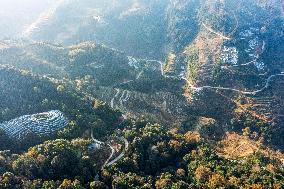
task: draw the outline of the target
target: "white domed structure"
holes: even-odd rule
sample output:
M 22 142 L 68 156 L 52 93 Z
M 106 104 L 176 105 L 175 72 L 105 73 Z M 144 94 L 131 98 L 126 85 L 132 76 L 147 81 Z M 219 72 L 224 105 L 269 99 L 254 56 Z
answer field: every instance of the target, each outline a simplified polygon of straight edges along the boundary
M 55 133 L 59 130 L 67 126 L 68 122 L 64 115 L 61 111 L 57 110 L 53 110 L 51 111 L 37 114 L 29 115 L 25 115 L 6 122 L 0 124 L 0 129 L 4 130 L 7 135 L 12 138 L 18 139 L 22 139 L 23 138 L 29 134 L 35 134 L 39 136 L 47 136 Z

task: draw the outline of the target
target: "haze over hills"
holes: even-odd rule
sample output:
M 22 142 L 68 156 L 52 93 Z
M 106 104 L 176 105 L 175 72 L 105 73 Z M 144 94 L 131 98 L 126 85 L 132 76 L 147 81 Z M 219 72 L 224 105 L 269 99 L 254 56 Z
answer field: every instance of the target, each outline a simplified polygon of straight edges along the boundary
M 103 47 L 95 47 L 87 43 L 72 47 L 62 46 L 52 47 L 48 44 L 34 44 L 31 48 L 24 46 L 18 49 L 24 49 L 26 54 L 41 63 L 36 62 L 40 70 L 44 70 L 48 74 L 57 72 L 58 77 L 66 76 L 74 80 L 83 78 L 87 75 L 92 76 L 96 85 L 88 85 L 84 92 L 101 99 L 113 107 L 117 107 L 125 112 L 136 116 L 151 110 L 150 114 L 158 116 L 153 119 L 162 122 L 168 119 L 170 115 L 184 118 L 178 121 L 183 122 L 187 114 L 209 117 L 230 123 L 234 109 L 238 107 L 234 100 L 242 95 L 241 91 L 255 91 L 265 86 L 266 79 L 271 75 L 283 72 L 282 55 L 283 47 L 281 45 L 283 40 L 282 33 L 274 33 L 275 27 L 279 32 L 283 26 L 282 2 L 265 3 L 250 1 L 237 3 L 229 0 L 224 3 L 191 1 L 154 1 L 150 3 L 146 1 L 122 1 L 118 2 L 108 1 L 101 2 L 89 1 L 83 1 L 79 4 L 75 1 L 58 1 L 54 6 L 44 13 L 45 17 L 40 17 L 24 34 L 31 38 L 66 44 L 75 43 L 79 41 L 95 40 L 124 51 L 124 53 Z M 135 102 L 145 98 L 144 103 L 148 104 L 144 110 L 126 107 L 122 104 L 131 105 L 124 99 L 130 99 Z M 197 98 L 191 99 L 196 90 L 190 86 L 212 86 L 211 91 L 208 87 Z M 154 52 L 166 61 L 150 61 L 152 48 L 157 48 L 163 52 Z M 144 65 L 147 61 L 131 58 L 132 52 L 126 49 L 130 47 L 138 57 L 146 57 L 150 66 Z M 265 107 L 267 112 L 255 112 L 262 116 L 278 110 Z M 207 95 L 213 95 L 212 102 L 203 103 L 203 98 Z M 268 94 L 269 102 L 278 103 L 273 96 Z M 157 39 L 156 34 L 162 39 L 163 43 L 151 40 L 151 38 Z M 221 107 L 216 98 L 230 106 Z M 44 65 L 51 67 L 55 70 L 40 69 Z M 223 98 L 224 94 L 229 95 L 230 103 Z M 146 21 L 144 19 L 155 20 L 159 25 Z M 226 90 L 214 91 L 214 87 L 221 87 Z M 181 109 L 176 111 L 174 106 L 168 105 L 174 103 Z M 133 36 L 129 36 L 125 31 L 127 27 Z M 141 33 L 137 33 L 137 27 L 142 27 Z M 34 65 L 22 62 L 17 65 Z M 156 28 L 154 33 L 146 28 Z M 154 105 L 150 99 L 160 102 Z M 143 44 L 149 39 L 152 44 Z M 45 57 L 39 55 L 39 48 L 41 52 Z M 148 50 L 140 54 L 139 50 Z M 174 101 L 182 101 L 180 105 Z M 67 29 L 76 28 L 71 32 Z M 93 35 L 85 34 L 92 31 Z M 138 47 L 131 47 L 134 43 Z M 216 106 L 220 111 L 216 113 Z M 32 58 L 25 57 L 28 61 Z M 230 91 L 225 88 L 235 89 Z M 148 37 L 142 37 L 146 33 Z M 266 58 L 272 54 L 272 58 Z M 256 99 L 263 100 L 258 96 Z M 67 38 L 60 37 L 61 34 Z M 123 43 L 116 41 L 120 39 Z M 132 65 L 133 60 L 136 65 Z M 157 92 L 157 97 L 153 94 Z
M 0 187 L 33 188 L 110 188 L 118 189 L 129 188 L 165 189 L 202 188 L 284 188 L 283 152 L 284 148 L 283 86 L 284 72 L 284 3 L 280 0 L 263 1 L 247 0 L 120 0 L 67 0 L 32 2 L 17 4 L 18 11 L 10 15 L 4 12 L 5 18 L 2 22 L 8 23 L 22 14 L 31 16 L 27 19 L 3 29 L 0 46 L 0 95 L 3 100 L 0 104 L 0 122 L 8 123 L 0 132 L 1 150 L 12 150 L 0 152 Z M 42 113 L 57 110 L 68 120 L 68 124 L 51 126 L 55 128 L 63 128 L 58 132 L 43 136 L 33 134 L 31 126 L 35 125 L 44 131 L 44 126 L 38 126 L 39 122 L 26 127 L 17 122 L 14 128 L 19 128 L 30 133 L 19 141 L 9 135 L 7 126 L 26 115 Z M 15 8 L 11 3 L 2 3 L 4 7 Z M 30 14 L 19 11 L 34 9 Z M 20 154 L 13 156 L 11 152 Z
M 57 1 L 53 0 L 40 0 L 42 1 L 34 0 L 11 0 L 7 1 L 3 0 L 0 3 L 1 10 L 0 13 L 1 18 L 0 23 L 1 35 L 1 39 L 5 38 L 16 37 L 21 37 L 22 30 L 23 31 L 27 29 L 39 16 L 39 15 L 55 2 Z

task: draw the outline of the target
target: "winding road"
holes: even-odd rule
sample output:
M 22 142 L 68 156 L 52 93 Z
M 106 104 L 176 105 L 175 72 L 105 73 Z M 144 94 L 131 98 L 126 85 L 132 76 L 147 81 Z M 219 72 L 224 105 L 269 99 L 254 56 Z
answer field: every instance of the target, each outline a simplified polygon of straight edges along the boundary
M 194 87 L 187 79 L 183 77 L 182 79 L 186 81 L 190 87 L 192 89 L 196 91 L 200 91 L 204 89 L 209 89 L 224 90 L 237 92 L 246 95 L 255 95 L 262 92 L 267 89 L 269 88 L 271 81 L 273 78 L 281 76 L 284 76 L 284 73 L 280 73 L 280 74 L 271 75 L 271 76 L 267 78 L 265 86 L 258 90 L 252 91 L 244 91 L 236 89 L 223 87 L 204 86 L 200 87 Z
M 113 157 L 115 153 L 115 149 L 109 144 L 98 140 L 94 138 L 93 134 L 93 130 L 91 133 L 91 138 L 93 142 L 93 144 L 102 146 L 103 145 L 107 145 L 111 150 L 111 152 L 108 158 L 103 165 L 101 169 L 103 169 L 104 168 L 112 165 L 121 159 L 122 159 L 129 147 L 129 143 L 125 138 L 121 136 L 122 137 L 118 137 L 119 140 L 124 142 L 124 149 L 121 153 L 121 154 L 116 157 L 116 158 L 111 161 L 110 161 Z
M 136 80 L 138 80 L 141 76 L 143 74 L 144 70 L 141 71 L 141 73 L 140 71 L 136 77 Z
M 266 80 L 265 86 L 258 90 L 252 91 L 245 91 L 237 89 L 224 87 L 205 86 L 200 87 L 196 87 L 192 85 L 190 81 L 186 78 L 184 77 L 180 77 L 168 76 L 164 74 L 163 65 L 163 64 L 164 63 L 160 62 L 161 75 L 167 78 L 171 78 L 175 79 L 182 80 L 186 81 L 189 87 L 194 90 L 197 91 L 201 91 L 204 89 L 210 89 L 219 90 L 232 91 L 240 93 L 246 95 L 256 95 L 259 93 L 260 93 L 269 88 L 271 82 L 273 78 L 278 77 L 284 76 L 284 72 L 279 73 L 281 74 L 276 74 L 269 76 Z M 239 65 L 235 65 L 238 66 L 245 66 L 251 64 L 255 62 L 255 60 L 254 60 L 247 63 Z
M 107 166 L 110 166 L 108 162 L 112 159 L 115 153 L 115 151 L 113 147 L 109 144 L 107 144 L 111 150 L 111 153 L 109 157 L 105 162 L 102 167 L 102 169 Z
M 160 65 L 160 72 L 163 77 L 181 80 L 187 81 L 186 82 L 190 88 L 196 91 L 201 91 L 205 89 L 231 91 L 239 93 L 246 95 L 256 95 L 268 89 L 271 85 L 272 80 L 277 77 L 282 77 L 284 76 L 284 72 L 277 74 L 272 75 L 267 78 L 264 86 L 260 89 L 252 91 L 245 91 L 237 89 L 226 87 L 205 86 L 197 87 L 193 86 L 189 80 L 185 77 L 181 77 L 169 76 L 165 75 L 163 68 L 163 62 L 154 60 L 145 60 L 149 62 L 154 61 L 159 63 Z M 115 154 L 115 150 L 110 144 L 102 142 L 94 138 L 92 132 L 91 137 L 92 139 L 94 144 L 99 145 L 107 145 L 111 150 L 111 152 L 108 158 L 105 162 L 102 167 L 102 169 L 104 168 L 112 165 L 123 158 L 125 154 L 129 147 L 129 142 L 123 137 L 118 137 L 118 139 L 124 143 L 124 148 L 120 154 L 115 158 L 114 159 Z M 123 102 L 126 102 L 130 97 L 130 92 L 126 90 L 121 91 L 123 90 L 116 88 L 114 88 L 116 92 L 110 103 L 111 108 L 114 108 L 114 103 L 117 98 L 118 101 L 122 108 L 123 106 Z M 233 65 L 234 67 L 241 66 L 246 66 L 255 63 L 255 60 L 246 63 L 238 65 Z M 203 26 L 207 28 L 207 29 L 225 39 L 231 39 L 220 34 L 210 30 L 206 25 Z M 136 79 L 136 80 L 140 78 L 143 73 L 143 70 L 137 74 Z M 132 82 L 134 80 L 131 80 L 123 82 L 124 83 Z
M 110 166 L 115 163 L 121 159 L 122 159 L 125 154 L 126 150 L 127 151 L 129 147 L 129 142 L 123 137 L 118 137 L 119 140 L 123 141 L 125 146 L 123 152 L 118 156 L 116 158 L 109 162 L 110 158 L 107 162 L 106 160 L 105 166 Z
M 110 103 L 112 110 L 114 107 L 114 102 L 115 98 L 119 95 L 120 91 L 120 89 L 114 89 L 116 90 L 116 94 L 115 95 L 112 99 Z

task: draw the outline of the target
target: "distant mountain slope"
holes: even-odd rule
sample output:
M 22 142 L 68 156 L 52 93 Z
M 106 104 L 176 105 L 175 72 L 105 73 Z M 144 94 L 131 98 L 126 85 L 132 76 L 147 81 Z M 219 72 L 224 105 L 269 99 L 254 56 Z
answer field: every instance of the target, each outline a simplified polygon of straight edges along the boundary
M 44 11 L 22 34 L 22 39 L 0 39 L 0 150 L 12 149 L 0 152 L 0 188 L 142 188 L 146 189 L 187 188 L 283 188 L 284 162 L 284 72 L 284 0 L 107 0 L 58 0 Z M 25 115 L 55 110 L 55 112 L 26 116 Z M 46 140 L 43 144 L 31 147 Z
M 0 35 L 0 39 L 7 38 L 11 38 L 20 37 L 22 31 L 24 30 L 37 19 L 42 12 L 46 10 L 49 6 L 55 2 L 57 1 L 55 0 L 39 0 L 41 1 L 35 0 L 11 0 L 7 1 L 0 1 L 0 18 L 1 16 L 0 25 L 0 29 L 1 33 Z
M 103 1 L 95 0 L 63 0 L 59 1 L 42 14 L 29 28 L 23 32 L 23 36 L 38 40 L 42 40 L 57 43 L 72 44 L 92 40 L 96 41 L 126 52 L 129 55 L 145 58 L 163 59 L 167 53 L 171 52 L 178 53 L 182 52 L 186 46 L 194 41 L 200 31 L 207 27 L 207 31 L 218 31 L 230 36 L 236 34 L 240 29 L 244 29 L 249 26 L 259 26 L 264 23 L 264 30 L 274 30 L 269 26 L 280 24 L 279 16 L 283 16 L 283 5 L 281 1 L 261 2 L 251 1 L 239 1 L 237 2 L 233 0 L 223 1 L 216 0 L 212 1 L 188 0 L 157 0 L 153 1 L 143 0 L 129 0 L 117 1 L 109 0 Z
M 219 1 L 206 1 L 200 5 L 197 16 L 200 28 L 196 36 L 192 42 L 188 44 L 182 53 L 171 55 L 174 59 L 168 58 L 166 66 L 166 74 L 177 77 L 181 74 L 187 81 L 187 86 L 184 94 L 195 104 L 196 93 L 206 96 L 209 91 L 214 92 L 219 97 L 231 99 L 235 106 L 236 117 L 239 121 L 245 118 L 249 123 L 253 120 L 258 120 L 267 125 L 261 129 L 250 126 L 255 131 L 278 147 L 282 148 L 284 144 L 282 140 L 273 140 L 279 137 L 278 133 L 284 133 L 282 118 L 281 114 L 283 107 L 279 106 L 282 102 L 278 95 L 282 93 L 284 67 L 283 56 L 284 51 L 283 40 L 284 32 L 283 1 Z
M 262 75 L 257 75 L 257 69 L 252 67 L 244 68 L 232 67 L 228 70 L 237 70 L 233 74 L 223 67 L 215 67 L 221 64 L 207 64 L 207 68 L 203 70 L 203 65 L 199 66 L 199 62 L 193 58 L 200 70 L 195 85 L 192 81 L 191 67 L 194 62 L 185 65 L 184 75 L 174 70 L 169 72 L 165 68 L 166 64 L 155 60 L 139 59 L 128 56 L 117 50 L 91 42 L 87 42 L 66 47 L 58 45 L 25 41 L 2 41 L 1 60 L 3 65 L 12 65 L 19 69 L 26 70 L 39 75 L 47 75 L 52 78 L 56 78 L 55 82 L 72 89 L 91 101 L 99 99 L 107 103 L 111 108 L 118 109 L 134 118 L 145 116 L 151 121 L 166 124 L 183 125 L 194 117 L 204 117 L 213 118 L 221 124 L 220 128 L 223 133 L 231 127 L 233 121 L 235 125 L 233 130 L 241 131 L 244 126 L 242 122 L 248 119 L 251 126 L 260 121 L 269 128 L 272 124 L 276 124 L 275 128 L 281 128 L 282 123 L 273 118 L 281 116 L 281 107 L 274 105 L 281 102 L 281 98 L 275 99 L 275 95 L 278 90 L 275 86 L 279 83 L 281 77 L 272 77 L 268 84 L 266 79 L 272 72 Z M 173 62 L 174 66 L 182 61 L 184 56 L 178 54 Z M 253 96 L 253 92 L 246 95 L 246 91 L 255 91 L 267 85 L 266 89 Z M 244 87 L 250 85 L 250 90 Z M 259 133 L 261 128 L 255 128 Z M 245 75 L 242 69 L 247 70 Z M 264 136 L 269 136 L 265 131 Z M 198 130 L 203 128 L 196 126 Z M 195 51 L 184 51 L 187 53 Z
M 73 0 L 67 1 L 60 1 L 47 11 L 34 22 L 28 30 L 24 31 L 23 35 L 38 40 L 46 40 L 52 42 L 56 42 L 70 44 L 91 40 L 97 41 L 119 49 L 125 51 L 130 55 L 154 58 L 162 58 L 164 45 L 166 38 L 166 26 L 164 21 L 165 15 L 165 9 L 167 5 L 167 1 L 136 1 L 128 0 L 118 1 L 108 0 L 104 1 L 96 0 L 83 0 L 81 1 Z

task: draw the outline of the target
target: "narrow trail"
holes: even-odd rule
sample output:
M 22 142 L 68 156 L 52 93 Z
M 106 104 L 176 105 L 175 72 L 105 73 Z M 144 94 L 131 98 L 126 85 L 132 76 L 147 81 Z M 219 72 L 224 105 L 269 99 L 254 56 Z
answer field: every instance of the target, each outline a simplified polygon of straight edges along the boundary
M 164 76 L 163 64 L 160 60 L 159 64 L 160 62 L 161 75 Z
M 140 61 L 151 62 L 156 62 L 160 64 L 160 68 L 162 72 L 162 76 L 163 74 L 163 65 L 164 63 L 163 62 L 159 60 L 149 59 L 139 59 Z M 144 71 L 143 70 L 138 74 L 136 79 L 139 79 L 141 75 Z
M 125 81 L 119 84 L 120 85 L 129 83 L 135 81 L 133 80 L 128 80 L 126 81 Z
M 127 90 L 125 98 L 121 101 L 125 102 L 128 101 L 130 97 L 131 94 L 129 90 L 128 92 Z
M 103 142 L 102 142 L 94 138 L 93 133 L 92 131 L 91 134 L 91 138 L 94 142 L 96 144 L 103 145 L 105 143 Z
M 123 90 L 121 97 L 119 99 L 120 106 L 123 107 L 123 100 L 126 93 L 127 93 L 126 90 Z
M 175 79 L 182 80 L 186 81 L 190 88 L 196 91 L 200 91 L 204 89 L 210 89 L 221 90 L 232 91 L 240 93 L 246 95 L 257 95 L 257 94 L 262 92 L 267 89 L 270 85 L 271 80 L 276 77 L 283 76 L 284 76 L 284 72 L 282 72 L 279 74 L 272 75 L 267 78 L 266 81 L 265 86 L 258 90 L 252 91 L 245 91 L 237 89 L 225 87 L 221 87 L 207 86 L 197 87 L 193 86 L 187 78 L 183 77 L 180 78 L 171 76 L 167 76 L 164 74 L 162 64 L 161 65 L 161 72 L 162 76 L 166 77 L 167 78 L 171 78 Z M 254 63 L 254 59 L 253 61 L 243 64 L 240 66 L 245 66 Z M 240 65 L 235 65 L 238 66 Z
M 221 66 L 224 67 L 236 67 L 243 66 L 247 66 L 251 64 L 255 64 L 257 60 L 252 60 L 252 61 L 242 64 L 231 65 Z
M 107 159 L 102 167 L 102 169 L 107 166 L 109 166 L 109 163 L 108 163 L 113 157 L 115 153 L 115 151 L 113 147 L 109 144 L 107 144 L 111 150 L 111 153 L 108 159 Z
M 111 108 L 114 108 L 115 99 L 118 97 L 121 91 L 119 88 L 115 88 L 121 85 L 129 83 L 134 82 L 139 79 L 140 79 L 140 78 L 144 72 L 143 68 L 136 76 L 134 80 L 128 80 L 121 83 L 117 84 L 113 86 L 112 86 L 116 91 L 115 95 L 111 100 L 110 104 Z M 121 95 L 119 99 L 118 100 L 118 101 L 122 108 L 123 107 L 123 103 L 127 101 L 131 96 L 131 95 L 130 91 L 126 90 L 123 90 Z M 159 62 L 161 65 L 161 71 L 162 69 L 162 62 L 155 60 L 151 60 L 141 59 L 139 60 L 152 61 Z
M 214 31 L 214 30 L 206 25 L 202 22 L 202 26 L 206 29 L 212 33 L 213 33 L 218 36 L 222 38 L 223 39 L 227 40 L 231 40 L 231 38 L 230 38 L 226 36 L 225 36 L 219 32 Z

